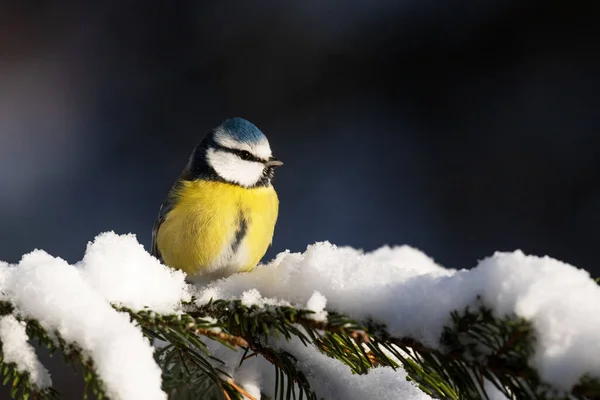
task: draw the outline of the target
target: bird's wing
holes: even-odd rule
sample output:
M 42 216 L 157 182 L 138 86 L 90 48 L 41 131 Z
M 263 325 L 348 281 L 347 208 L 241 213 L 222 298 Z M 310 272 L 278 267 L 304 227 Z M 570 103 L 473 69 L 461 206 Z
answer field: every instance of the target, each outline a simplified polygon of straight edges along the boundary
M 162 262 L 162 257 L 158 248 L 157 239 L 158 231 L 160 227 L 165 220 L 168 213 L 172 210 L 174 203 L 171 193 L 170 192 L 165 201 L 164 201 L 159 210 L 157 218 L 154 223 L 152 231 L 152 237 L 151 254 Z

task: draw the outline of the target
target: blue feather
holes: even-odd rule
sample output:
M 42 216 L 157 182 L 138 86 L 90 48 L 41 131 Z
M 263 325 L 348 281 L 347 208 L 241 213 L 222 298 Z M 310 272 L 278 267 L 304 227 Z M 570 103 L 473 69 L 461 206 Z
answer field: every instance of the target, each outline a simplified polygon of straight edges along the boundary
M 243 143 L 257 143 L 266 140 L 266 136 L 260 131 L 260 129 L 250 122 L 240 117 L 235 117 L 223 121 L 219 128 L 236 140 Z

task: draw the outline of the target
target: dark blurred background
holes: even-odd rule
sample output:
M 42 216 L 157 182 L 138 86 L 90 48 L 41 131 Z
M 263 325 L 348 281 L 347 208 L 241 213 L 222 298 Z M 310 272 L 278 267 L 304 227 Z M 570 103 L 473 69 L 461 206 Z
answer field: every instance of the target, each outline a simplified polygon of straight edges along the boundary
M 129 2 L 15 2 L 0 9 L 0 259 L 16 263 L 21 255 L 37 247 L 73 262 L 81 258 L 88 240 L 103 231 L 134 232 L 148 248 L 152 224 L 165 194 L 185 163 L 193 146 L 225 117 L 243 116 L 266 132 L 276 155 L 285 162 L 274 181 L 281 200 L 281 212 L 269 258 L 285 249 L 302 252 L 309 243 L 323 240 L 370 250 L 385 244 L 408 244 L 420 248 L 446 267 L 467 268 L 497 250 L 521 249 L 527 253 L 552 256 L 600 275 L 595 252 L 600 221 L 600 82 L 599 1 L 420 0 L 346 1 L 305 0 L 301 1 Z

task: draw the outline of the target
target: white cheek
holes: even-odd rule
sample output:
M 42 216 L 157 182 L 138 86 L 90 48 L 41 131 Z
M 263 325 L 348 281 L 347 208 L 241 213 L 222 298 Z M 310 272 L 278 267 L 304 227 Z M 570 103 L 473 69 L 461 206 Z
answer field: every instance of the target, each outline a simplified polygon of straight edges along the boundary
M 263 163 L 243 160 L 238 157 L 234 154 L 227 152 L 209 149 L 207 153 L 207 158 L 209 163 L 217 173 L 221 177 L 227 181 L 239 184 L 243 186 L 253 186 L 259 181 L 262 176 L 264 167 Z

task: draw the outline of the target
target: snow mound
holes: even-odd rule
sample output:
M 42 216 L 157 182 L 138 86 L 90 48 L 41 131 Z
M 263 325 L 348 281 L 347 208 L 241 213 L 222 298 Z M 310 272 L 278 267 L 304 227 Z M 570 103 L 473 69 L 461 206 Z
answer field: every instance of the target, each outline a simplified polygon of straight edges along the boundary
M 5 359 L 14 362 L 20 370 L 29 372 L 36 383 L 43 387 L 51 384 L 49 374 L 39 362 L 27 340 L 24 328 L 18 319 L 35 318 L 50 332 L 58 331 L 67 341 L 77 343 L 93 361 L 111 399 L 167 399 L 161 388 L 161 372 L 153 357 L 153 348 L 137 326 L 131 323 L 127 314 L 118 312 L 111 305 L 117 305 L 137 310 L 148 308 L 160 313 L 179 313 L 181 302 L 196 297 L 199 306 L 212 299 L 240 299 L 246 305 L 291 305 L 316 311 L 312 318 L 325 321 L 328 311 L 336 310 L 358 320 L 370 318 L 385 324 L 392 336 L 411 337 L 438 349 L 441 331 L 450 321 L 450 312 L 476 305 L 478 296 L 497 316 L 516 315 L 532 321 L 538 337 L 532 363 L 543 379 L 558 389 L 568 390 L 586 373 L 600 378 L 600 342 L 596 338 L 600 328 L 600 314 L 595 310 L 600 302 L 600 289 L 587 272 L 549 257 L 527 256 L 520 251 L 493 254 L 469 270 L 445 269 L 419 250 L 407 246 L 385 247 L 367 253 L 347 247 L 338 247 L 326 242 L 310 245 L 304 253 L 282 252 L 271 262 L 259 266 L 252 272 L 236 274 L 201 287 L 185 284 L 185 274 L 166 267 L 145 251 L 133 235 L 120 235 L 110 232 L 99 235 L 88 247 L 82 260 L 73 265 L 38 250 L 26 255 L 15 266 L 0 262 L 0 301 L 11 301 L 16 312 L 0 319 L 0 338 Z M 276 342 L 278 346 L 296 355 L 317 395 L 328 399 L 383 398 L 423 399 L 428 397 L 406 379 L 404 372 L 378 367 L 366 375 L 355 376 L 345 366 L 294 340 L 290 342 Z M 274 388 L 273 367 L 259 356 L 247 361 L 237 369 L 241 355 L 212 342 L 217 357 L 231 361 L 231 374 L 253 394 L 267 393 Z
M 440 348 L 439 339 L 444 326 L 450 322 L 450 312 L 476 305 L 477 296 L 499 316 L 516 315 L 532 321 L 538 335 L 532 366 L 538 370 L 542 378 L 558 389 L 569 390 L 585 372 L 600 377 L 600 341 L 596 340 L 600 327 L 600 314 L 596 312 L 600 300 L 600 288 L 585 271 L 548 257 L 527 256 L 520 251 L 508 253 L 496 253 L 469 270 L 456 270 L 444 269 L 423 253 L 407 246 L 382 248 L 370 253 L 322 242 L 309 246 L 303 254 L 286 252 L 280 254 L 270 263 L 258 266 L 253 272 L 233 275 L 215 282 L 197 291 L 198 304 L 202 304 L 213 298 L 235 299 L 251 289 L 256 299 L 262 296 L 262 302 L 286 302 L 301 306 L 315 303 L 315 291 L 319 297 L 319 303 L 326 304 L 328 309 L 344 313 L 358 320 L 372 319 L 387 324 L 388 332 L 397 337 L 412 337 L 434 348 Z
M 14 304 L 18 317 L 37 319 L 48 332 L 57 331 L 68 342 L 78 343 L 86 355 L 94 360 L 96 369 L 106 386 L 109 397 L 117 399 L 132 399 L 163 400 L 168 398 L 161 388 L 161 371 L 153 358 L 154 349 L 138 327 L 132 324 L 127 314 L 118 312 L 112 307 L 111 302 L 137 310 L 149 306 L 161 312 L 174 312 L 182 299 L 189 298 L 184 274 L 167 268 L 147 253 L 132 235 L 119 236 L 111 232 L 99 235 L 95 242 L 89 244 L 84 259 L 75 265 L 70 265 L 65 261 L 38 250 L 24 256 L 18 265 L 0 264 L 0 300 L 9 300 Z M 7 354 L 8 346 L 13 345 L 12 351 L 19 352 L 25 370 L 34 373 L 42 386 L 47 383 L 43 370 L 34 354 L 25 347 L 25 339 L 11 320 L 5 320 L 0 328 L 0 335 L 3 342 L 3 353 Z
M 100 234 L 93 242 L 88 243 L 87 249 L 82 261 L 75 265 L 81 272 L 84 278 L 99 294 L 112 303 L 124 306 L 137 311 L 146 307 L 160 313 L 172 312 L 180 304 L 181 300 L 189 301 L 190 297 L 185 280 L 185 273 L 166 267 L 148 253 L 132 234 L 126 235 L 118 235 L 113 232 Z

